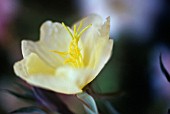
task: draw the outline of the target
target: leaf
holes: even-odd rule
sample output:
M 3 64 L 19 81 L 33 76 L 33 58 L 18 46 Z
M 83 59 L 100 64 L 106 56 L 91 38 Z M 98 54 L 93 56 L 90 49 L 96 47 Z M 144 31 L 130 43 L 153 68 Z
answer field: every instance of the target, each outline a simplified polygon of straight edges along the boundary
M 32 95 L 28 94 L 20 94 L 10 90 L 6 89 L 0 89 L 1 92 L 5 92 L 10 94 L 18 98 L 24 99 L 25 100 L 34 101 L 35 99 Z
M 162 59 L 162 57 L 160 53 L 159 59 L 160 67 L 163 73 L 168 81 L 169 83 L 170 81 L 170 75 L 163 64 Z
M 46 112 L 41 109 L 38 109 L 40 108 L 33 106 L 29 106 L 31 107 L 24 107 L 11 112 L 9 114 L 23 113 L 30 113 L 28 114 L 33 113 L 44 114 L 48 114 Z
M 85 91 L 91 95 L 92 97 L 100 99 L 105 99 L 106 100 L 111 99 L 122 96 L 126 93 L 122 91 L 113 92 L 105 93 L 100 93 L 95 91 L 92 86 L 91 83 L 87 85 L 84 89 L 84 91 Z
M 98 114 L 98 112 L 96 104 L 93 98 L 94 97 L 92 97 L 88 94 L 84 92 L 85 93 L 77 94 L 77 98 L 82 102 L 85 110 L 86 110 L 87 114 Z

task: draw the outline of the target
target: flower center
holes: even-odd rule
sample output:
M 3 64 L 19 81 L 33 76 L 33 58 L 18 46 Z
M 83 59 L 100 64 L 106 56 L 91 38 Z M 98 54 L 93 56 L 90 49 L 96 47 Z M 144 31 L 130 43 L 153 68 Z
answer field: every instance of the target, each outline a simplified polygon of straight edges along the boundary
M 72 33 L 68 27 L 63 23 L 62 24 L 66 30 L 67 30 L 70 35 L 72 39 L 69 46 L 68 50 L 66 52 L 62 52 L 54 50 L 51 51 L 54 52 L 58 54 L 63 57 L 67 57 L 66 58 L 64 62 L 64 64 L 69 63 L 73 65 L 75 67 L 83 67 L 83 59 L 82 55 L 80 51 L 80 49 L 78 45 L 80 39 L 82 34 L 89 28 L 91 27 L 91 24 L 86 27 L 82 30 L 80 32 L 80 30 L 82 27 L 83 22 L 81 21 L 78 27 L 78 29 L 76 25 L 74 25 L 74 32 Z

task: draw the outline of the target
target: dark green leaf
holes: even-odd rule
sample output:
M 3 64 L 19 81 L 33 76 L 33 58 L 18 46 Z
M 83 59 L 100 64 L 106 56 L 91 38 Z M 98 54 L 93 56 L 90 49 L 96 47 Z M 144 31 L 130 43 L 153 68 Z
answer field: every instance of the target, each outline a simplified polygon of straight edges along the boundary
M 91 85 L 87 85 L 89 86 L 86 86 L 86 90 L 85 91 L 90 95 L 95 98 L 104 99 L 112 99 L 118 97 L 119 97 L 125 94 L 125 92 L 121 91 L 106 93 L 99 93 L 95 91 L 94 90 L 92 86 Z
M 40 108 L 33 106 L 29 106 L 31 107 L 24 107 L 11 112 L 8 114 L 15 114 L 19 113 L 17 114 L 24 113 L 30 113 L 28 114 L 33 113 L 44 114 L 48 114 L 46 112 L 41 109 L 38 109 Z

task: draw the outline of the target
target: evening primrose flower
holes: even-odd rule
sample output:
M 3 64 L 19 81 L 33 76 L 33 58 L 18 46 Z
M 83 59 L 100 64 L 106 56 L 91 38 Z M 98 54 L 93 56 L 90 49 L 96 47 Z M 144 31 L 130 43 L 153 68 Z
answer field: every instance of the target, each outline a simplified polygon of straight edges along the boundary
M 113 40 L 109 39 L 110 25 L 110 17 L 104 23 L 101 17 L 97 15 L 93 14 L 74 24 L 74 25 L 71 29 L 63 23 L 62 24 L 57 22 L 54 23 L 50 21 L 43 23 L 40 29 L 40 40 L 36 42 L 25 40 L 22 41 L 22 49 L 23 59 L 20 61 L 14 64 L 14 70 L 17 76 L 18 76 L 30 84 L 39 87 L 50 90 L 56 92 L 67 94 L 74 94 L 81 93 L 83 88 L 89 83 L 97 76 L 109 59 L 111 55 L 113 44 Z

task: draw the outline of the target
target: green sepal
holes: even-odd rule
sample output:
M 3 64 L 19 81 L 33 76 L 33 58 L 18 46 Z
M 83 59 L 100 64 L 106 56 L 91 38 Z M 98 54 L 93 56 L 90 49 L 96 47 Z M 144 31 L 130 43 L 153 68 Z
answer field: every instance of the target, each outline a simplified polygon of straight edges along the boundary
M 85 93 L 77 94 L 77 98 L 83 103 L 84 108 L 87 113 L 88 114 L 98 114 L 98 111 L 97 106 L 94 99 L 93 98 L 93 97 L 88 94 L 84 92 Z

